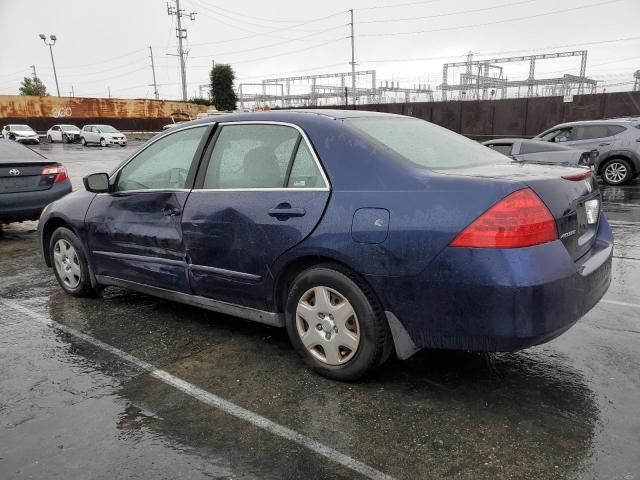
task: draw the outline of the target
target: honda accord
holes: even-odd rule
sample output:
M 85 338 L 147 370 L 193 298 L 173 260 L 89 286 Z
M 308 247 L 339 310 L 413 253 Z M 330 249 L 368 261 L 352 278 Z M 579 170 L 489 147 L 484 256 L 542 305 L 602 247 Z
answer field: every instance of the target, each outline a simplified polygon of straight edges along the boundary
M 600 192 L 589 168 L 519 163 L 453 132 L 419 119 L 361 111 L 306 110 L 235 114 L 187 122 L 154 137 L 111 173 L 96 173 L 84 178 L 85 190 L 77 191 L 48 207 L 38 227 L 45 263 L 52 268 L 61 287 L 70 295 L 86 296 L 113 285 L 286 329 L 295 349 L 312 369 L 333 379 L 355 380 L 394 354 L 404 360 L 423 347 L 482 351 L 513 351 L 549 341 L 567 330 L 599 301 L 610 285 L 613 236 L 601 208 Z

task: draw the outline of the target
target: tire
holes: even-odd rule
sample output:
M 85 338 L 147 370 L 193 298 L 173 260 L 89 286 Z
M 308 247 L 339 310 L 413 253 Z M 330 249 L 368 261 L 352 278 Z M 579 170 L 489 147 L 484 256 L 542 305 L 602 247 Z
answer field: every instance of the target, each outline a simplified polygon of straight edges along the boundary
M 48 134 L 47 139 L 49 143 L 53 143 L 52 137 L 49 135 Z
M 80 140 L 82 146 L 86 146 L 87 145 L 86 140 L 84 137 L 81 137 Z
M 285 322 L 290 341 L 307 366 L 314 371 L 328 378 L 343 381 L 353 381 L 360 378 L 382 363 L 388 355 L 388 347 L 391 337 L 382 308 L 369 288 L 351 272 L 337 265 L 326 264 L 309 268 L 298 275 L 292 283 L 286 298 Z
M 105 147 L 107 146 L 106 141 L 104 138 L 101 138 L 100 141 L 100 145 L 101 147 Z
M 72 296 L 81 297 L 94 296 L 99 290 L 91 286 L 91 282 L 88 263 L 80 240 L 72 231 L 64 227 L 60 227 L 52 234 L 49 246 L 49 251 L 54 273 L 59 284 L 65 292 Z
M 634 175 L 631 164 L 627 160 L 620 158 L 614 158 L 605 162 L 601 170 L 601 176 L 604 182 L 609 185 L 623 185 L 629 182 Z

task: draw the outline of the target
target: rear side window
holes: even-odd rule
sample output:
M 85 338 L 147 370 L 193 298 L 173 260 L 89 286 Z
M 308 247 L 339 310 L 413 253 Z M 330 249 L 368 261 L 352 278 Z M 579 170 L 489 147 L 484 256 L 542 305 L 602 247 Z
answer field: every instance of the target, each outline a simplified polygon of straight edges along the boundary
M 511 144 L 491 144 L 486 146 L 504 155 L 510 156 L 512 152 L 513 145 Z
M 610 125 L 607 127 L 609 131 L 609 135 L 612 136 L 619 134 L 625 131 L 626 129 L 625 127 L 617 125 Z M 639 124 L 636 128 L 640 128 Z
M 430 168 L 452 168 L 494 163 L 503 163 L 507 160 L 502 155 L 481 144 L 441 127 L 422 120 L 400 117 L 359 117 L 345 120 L 345 123 L 360 131 L 372 140 L 405 159 L 410 161 L 419 166 Z
M 592 139 L 605 138 L 611 135 L 607 125 L 586 125 L 584 126 L 577 126 L 575 134 L 573 140 L 587 140 Z
M 203 184 L 203 189 L 212 189 L 299 188 L 312 188 L 325 186 L 315 160 L 299 132 L 294 128 L 282 125 L 254 124 L 250 125 L 226 125 L 222 127 L 213 149 Z

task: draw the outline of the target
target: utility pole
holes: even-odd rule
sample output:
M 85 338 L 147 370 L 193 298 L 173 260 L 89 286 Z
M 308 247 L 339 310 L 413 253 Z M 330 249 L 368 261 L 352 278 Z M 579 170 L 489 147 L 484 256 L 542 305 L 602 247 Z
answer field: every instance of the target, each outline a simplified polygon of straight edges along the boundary
M 151 64 L 153 79 L 154 95 L 156 100 L 159 100 L 159 94 L 158 92 L 156 78 L 154 60 L 152 46 L 149 46 L 150 54 Z
M 354 32 L 354 13 L 353 9 L 349 9 L 350 17 L 350 28 L 351 50 L 351 54 L 352 80 L 352 94 L 353 98 L 352 102 L 355 109 L 357 95 L 356 88 L 356 81 L 355 70 L 356 66 L 355 57 L 355 48 L 354 41 L 355 43 Z
M 167 3 L 167 15 L 176 15 L 177 23 L 176 36 L 178 39 L 178 53 L 180 64 L 182 91 L 183 102 L 187 100 L 186 68 L 185 58 L 186 54 L 183 47 L 183 40 L 186 40 L 187 36 L 187 29 L 182 27 L 182 18 L 187 17 L 193 22 L 195 19 L 196 12 L 191 12 L 187 15 L 184 10 L 180 8 L 180 0 L 173 0 L 175 3 L 175 7 Z
M 35 65 L 31 65 L 30 67 L 32 70 L 32 76 L 34 80 L 37 78 L 36 67 Z

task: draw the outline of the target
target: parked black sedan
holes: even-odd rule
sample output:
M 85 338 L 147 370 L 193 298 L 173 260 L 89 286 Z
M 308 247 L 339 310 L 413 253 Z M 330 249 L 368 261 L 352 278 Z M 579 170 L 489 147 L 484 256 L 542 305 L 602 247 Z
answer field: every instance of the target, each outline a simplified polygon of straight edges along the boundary
M 71 192 L 72 188 L 66 169 L 62 164 L 50 160 L 36 152 L 16 142 L 0 139 L 0 224 L 21 221 L 38 219 L 45 206 Z

